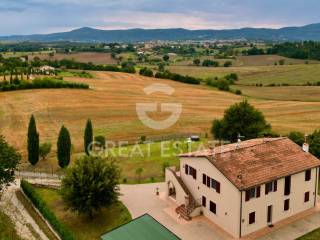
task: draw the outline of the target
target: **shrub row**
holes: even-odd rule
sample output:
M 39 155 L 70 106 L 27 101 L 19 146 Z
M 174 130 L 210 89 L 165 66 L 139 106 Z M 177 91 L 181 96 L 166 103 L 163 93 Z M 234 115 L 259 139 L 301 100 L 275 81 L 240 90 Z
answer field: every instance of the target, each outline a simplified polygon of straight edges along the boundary
M 32 66 L 37 67 L 39 67 L 43 65 L 48 65 L 56 68 L 60 68 L 63 67 L 69 69 L 89 70 L 98 71 L 107 71 L 118 72 L 135 73 L 136 71 L 134 67 L 133 66 L 129 66 L 121 67 L 114 65 L 96 65 L 90 62 L 88 63 L 77 62 L 73 60 L 65 59 L 64 59 L 60 61 L 56 60 L 52 61 L 53 60 L 41 60 L 35 61 L 35 59 L 32 63 Z
M 44 78 L 40 79 L 36 79 L 31 82 L 27 81 L 15 81 L 11 84 L 7 82 L 0 85 L 0 90 L 3 91 L 10 91 L 27 89 L 31 89 L 52 88 L 63 88 L 84 89 L 89 89 L 89 85 L 82 83 L 68 82 L 61 80 L 53 78 Z
M 59 221 L 55 215 L 48 207 L 45 202 L 41 197 L 34 189 L 34 188 L 31 184 L 24 180 L 22 180 L 21 183 L 21 187 L 23 191 L 31 201 L 34 205 L 48 221 L 56 232 L 58 233 L 62 240 L 74 240 L 74 238 L 70 231 L 66 229 L 66 227 Z
M 191 84 L 200 84 L 201 81 L 202 80 L 194 77 L 179 75 L 181 74 L 172 73 L 169 71 L 165 71 L 163 72 L 157 72 L 155 75 L 156 78 L 163 79 L 169 79 L 175 81 Z

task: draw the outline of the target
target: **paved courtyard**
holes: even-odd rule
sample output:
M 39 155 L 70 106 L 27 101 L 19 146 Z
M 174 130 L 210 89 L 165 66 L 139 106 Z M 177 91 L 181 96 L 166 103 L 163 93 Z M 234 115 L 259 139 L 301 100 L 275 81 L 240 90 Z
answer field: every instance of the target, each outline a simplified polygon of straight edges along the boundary
M 203 240 L 228 240 L 233 238 L 217 226 L 202 216 L 194 218 L 192 221 L 188 222 L 178 218 L 174 211 L 176 206 L 173 202 L 165 198 L 164 195 L 166 184 L 164 183 L 156 183 L 154 184 L 128 185 L 121 185 L 121 200 L 127 207 L 134 218 L 138 217 L 146 213 L 150 214 L 153 217 L 183 240 L 192 240 L 196 239 Z M 288 223 L 284 222 L 280 224 L 273 229 L 265 229 L 247 239 L 272 240 L 292 240 L 303 235 L 308 232 L 320 227 L 320 212 L 312 211 L 314 212 L 308 213 L 301 219 L 297 218 Z M 156 196 L 156 188 L 159 188 L 160 196 Z

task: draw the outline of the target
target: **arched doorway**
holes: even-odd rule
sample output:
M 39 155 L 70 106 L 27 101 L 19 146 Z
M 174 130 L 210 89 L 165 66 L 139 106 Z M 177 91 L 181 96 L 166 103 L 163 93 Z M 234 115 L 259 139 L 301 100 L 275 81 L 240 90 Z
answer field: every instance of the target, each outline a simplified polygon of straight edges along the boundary
M 174 185 L 170 180 L 168 183 L 168 196 L 174 199 L 176 199 L 176 190 Z

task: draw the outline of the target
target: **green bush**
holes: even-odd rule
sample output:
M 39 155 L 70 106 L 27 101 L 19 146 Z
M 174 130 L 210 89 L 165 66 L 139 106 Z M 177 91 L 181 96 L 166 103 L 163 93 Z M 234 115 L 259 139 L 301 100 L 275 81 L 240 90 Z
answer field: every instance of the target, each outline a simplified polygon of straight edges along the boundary
M 66 228 L 57 218 L 53 212 L 49 209 L 45 202 L 41 197 L 34 189 L 34 188 L 31 184 L 24 180 L 22 180 L 21 183 L 21 187 L 23 191 L 31 201 L 34 205 L 48 221 L 53 228 L 63 240 L 74 240 L 74 238 L 72 234 Z
M 219 67 L 220 65 L 221 64 L 217 61 L 215 61 L 208 59 L 207 59 L 203 61 L 202 66 L 207 67 Z
M 153 71 L 150 69 L 146 67 L 145 67 L 141 69 L 140 70 L 139 74 L 143 76 L 152 77 L 153 77 Z
M 213 80 L 208 80 L 206 84 L 209 86 L 215 87 L 222 91 L 230 91 L 230 85 L 229 81 L 228 81 L 224 79 L 220 79 L 216 80 L 215 79 Z
M 238 89 L 236 89 L 235 92 L 236 95 L 242 95 L 242 91 Z

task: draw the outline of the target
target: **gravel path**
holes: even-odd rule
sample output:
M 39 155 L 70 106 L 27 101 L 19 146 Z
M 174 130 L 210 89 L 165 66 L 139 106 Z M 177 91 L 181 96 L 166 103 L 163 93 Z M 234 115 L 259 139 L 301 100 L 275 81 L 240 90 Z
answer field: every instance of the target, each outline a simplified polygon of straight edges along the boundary
M 45 240 L 49 240 L 48 238 L 42 231 L 17 198 L 16 192 L 19 188 L 20 181 L 16 181 L 16 185 L 12 184 L 4 193 L 1 199 L 0 204 L 1 208 L 3 209 L 4 213 L 8 215 L 15 224 L 16 229 L 18 234 L 24 239 L 29 240 L 39 240 L 37 239 Z M 36 234 L 33 234 L 32 231 L 36 233 Z M 34 230 L 30 230 L 31 227 Z M 33 236 L 37 235 L 39 236 Z

